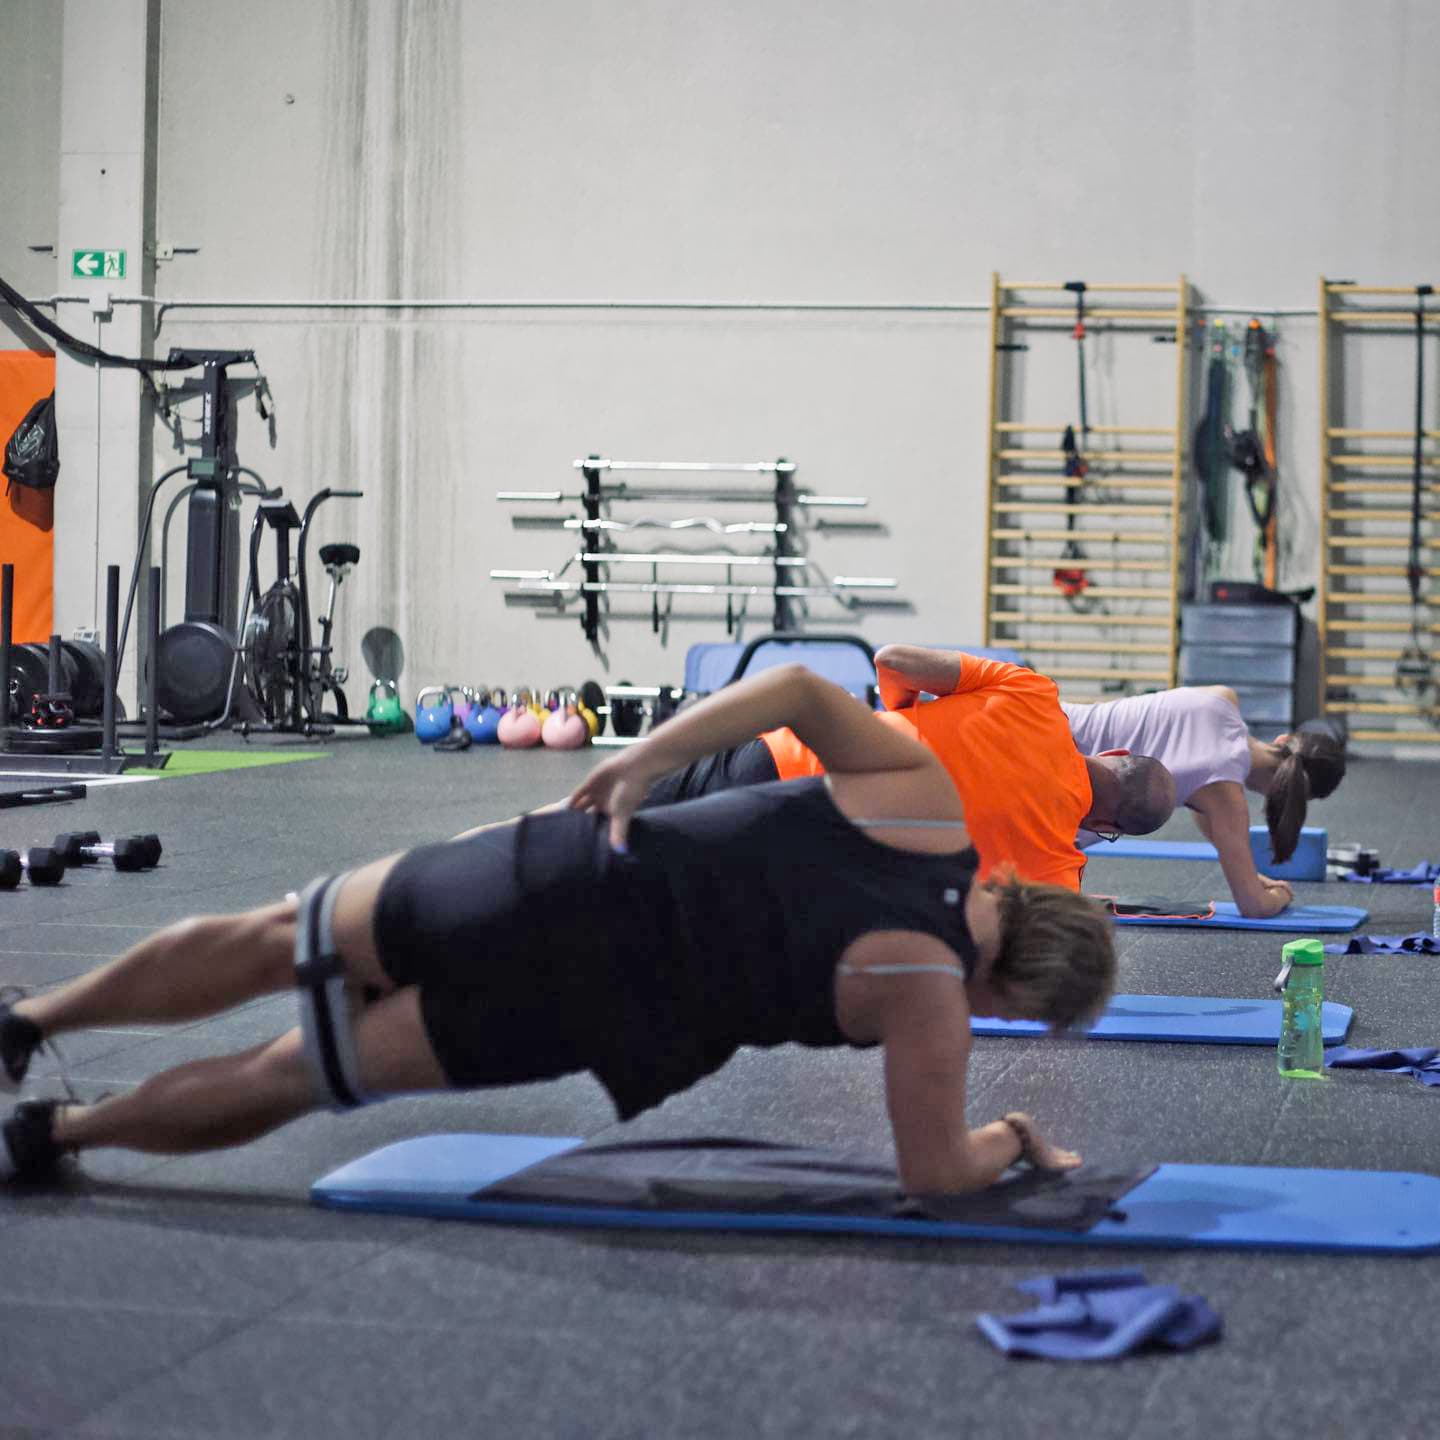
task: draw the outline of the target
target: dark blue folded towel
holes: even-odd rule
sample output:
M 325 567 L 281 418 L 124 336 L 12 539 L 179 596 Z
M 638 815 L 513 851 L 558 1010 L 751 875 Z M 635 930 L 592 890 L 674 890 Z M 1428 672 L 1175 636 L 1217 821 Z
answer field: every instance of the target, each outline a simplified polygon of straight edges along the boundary
M 1434 884 L 1440 877 L 1440 862 L 1421 862 L 1415 866 L 1408 869 L 1380 867 L 1365 875 L 1349 872 L 1343 874 L 1340 879 L 1352 883 L 1377 884 Z
M 1326 1067 L 1371 1069 L 1390 1073 L 1409 1074 L 1427 1086 L 1440 1086 L 1440 1049 L 1420 1048 L 1393 1050 L 1367 1049 L 1341 1046 L 1326 1050 Z
M 1128 1355 L 1147 1345 L 1180 1351 L 1219 1337 L 1222 1319 L 1200 1296 L 1184 1296 L 1173 1286 L 1147 1284 L 1140 1270 L 1112 1270 L 1041 1275 L 1018 1283 L 1016 1288 L 1043 1302 L 1036 1308 L 1013 1316 L 979 1315 L 976 1322 L 984 1335 L 1006 1355 L 1030 1355 L 1059 1360 L 1106 1360 Z
M 1440 954 L 1440 939 L 1430 934 L 1419 932 L 1408 935 L 1362 935 L 1350 937 L 1348 941 L 1326 944 L 1325 951 L 1330 954 L 1366 954 L 1389 953 Z

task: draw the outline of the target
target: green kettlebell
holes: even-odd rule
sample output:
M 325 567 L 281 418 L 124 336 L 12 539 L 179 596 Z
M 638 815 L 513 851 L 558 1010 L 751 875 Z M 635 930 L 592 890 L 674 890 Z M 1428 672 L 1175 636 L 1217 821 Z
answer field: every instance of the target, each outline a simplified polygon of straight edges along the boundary
M 373 735 L 388 735 L 402 733 L 407 729 L 406 718 L 396 684 L 388 680 L 378 680 L 371 686 L 366 712 L 366 722 Z

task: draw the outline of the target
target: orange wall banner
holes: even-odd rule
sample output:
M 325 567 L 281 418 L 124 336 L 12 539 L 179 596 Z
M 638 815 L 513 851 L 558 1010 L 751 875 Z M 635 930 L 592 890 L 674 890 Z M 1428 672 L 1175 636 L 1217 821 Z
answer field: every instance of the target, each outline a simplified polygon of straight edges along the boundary
M 9 495 L 0 497 L 0 562 L 15 565 L 13 638 L 16 643 L 48 640 L 53 620 L 53 492 L 34 490 L 4 481 L 0 490 L 9 485 Z M 0 351 L 0 448 L 5 444 L 32 404 L 50 394 L 55 385 L 55 358 L 50 352 Z M 65 483 L 63 453 L 59 483 Z

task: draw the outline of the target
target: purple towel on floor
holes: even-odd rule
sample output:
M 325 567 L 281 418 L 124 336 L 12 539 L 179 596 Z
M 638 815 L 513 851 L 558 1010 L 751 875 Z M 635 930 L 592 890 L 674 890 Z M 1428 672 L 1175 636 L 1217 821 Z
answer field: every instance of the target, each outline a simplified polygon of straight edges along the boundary
M 1147 1345 L 1182 1351 L 1219 1336 L 1222 1318 L 1199 1296 L 1183 1296 L 1175 1286 L 1147 1284 L 1140 1270 L 1112 1270 L 1041 1275 L 1018 1283 L 1016 1288 L 1043 1302 L 1035 1309 L 1011 1316 L 980 1313 L 976 1321 L 983 1334 L 1006 1355 L 1030 1355 L 1059 1360 L 1106 1360 L 1128 1355 Z
M 1427 1086 L 1440 1086 L 1440 1050 L 1429 1048 L 1418 1048 L 1394 1050 L 1367 1049 L 1341 1046 L 1326 1051 L 1326 1067 L 1371 1069 L 1390 1073 L 1409 1074 Z
M 1389 953 L 1440 954 L 1440 938 L 1420 932 L 1407 935 L 1365 935 L 1353 936 L 1346 942 L 1334 942 L 1324 947 L 1327 954 L 1370 954 Z
M 1440 862 L 1421 862 L 1415 866 L 1408 869 L 1380 867 L 1365 875 L 1349 872 L 1342 875 L 1341 880 L 1352 883 L 1375 884 L 1404 884 L 1431 885 L 1440 879 Z

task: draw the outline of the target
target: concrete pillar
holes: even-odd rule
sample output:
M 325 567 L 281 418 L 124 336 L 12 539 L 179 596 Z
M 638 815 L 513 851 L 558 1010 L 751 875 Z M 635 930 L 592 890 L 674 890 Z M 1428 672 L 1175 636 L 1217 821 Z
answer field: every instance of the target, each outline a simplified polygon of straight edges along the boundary
M 149 356 L 153 327 L 148 306 L 106 304 L 106 298 L 152 294 L 159 22 L 159 0 L 64 0 L 56 292 L 87 297 L 57 306 L 57 321 L 70 333 L 119 355 Z M 55 499 L 55 625 L 62 634 L 103 625 L 104 569 L 111 562 L 122 565 L 122 600 L 135 550 L 140 502 L 152 476 L 151 413 L 135 371 L 99 367 L 61 352 L 56 357 L 56 405 L 62 472 Z M 75 251 L 123 252 L 124 274 L 75 275 Z M 122 694 L 133 695 L 133 661 L 137 616 L 122 677 Z

